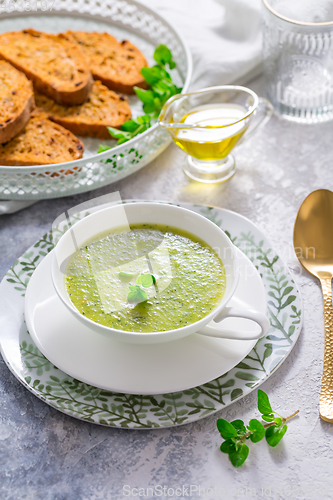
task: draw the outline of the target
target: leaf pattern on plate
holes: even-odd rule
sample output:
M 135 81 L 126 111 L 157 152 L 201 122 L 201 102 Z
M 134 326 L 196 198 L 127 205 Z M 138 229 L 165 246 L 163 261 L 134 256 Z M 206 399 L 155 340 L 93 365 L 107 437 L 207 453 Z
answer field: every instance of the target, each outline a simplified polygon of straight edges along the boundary
M 261 275 L 267 295 L 271 328 L 267 336 L 259 340 L 250 353 L 234 368 L 220 377 L 200 386 L 172 394 L 148 395 L 141 396 L 116 393 L 94 387 L 68 376 L 48 361 L 33 343 L 27 331 L 20 334 L 20 349 L 22 364 L 25 368 L 25 373 L 14 373 L 24 385 L 38 397 L 56 409 L 79 419 L 107 426 L 144 429 L 179 425 L 195 421 L 221 409 L 247 394 L 257 387 L 277 368 L 290 352 L 299 335 L 302 321 L 301 301 L 299 292 L 293 279 L 286 267 L 265 238 L 249 221 L 234 214 L 217 208 L 186 204 L 179 204 L 203 215 L 223 229 L 234 244 L 248 256 Z M 54 247 L 54 243 L 67 229 L 67 225 L 47 233 L 16 262 L 8 272 L 5 278 L 20 296 L 24 296 L 31 275 L 40 262 Z M 80 218 L 74 215 L 71 223 Z M 240 218 L 239 227 L 234 222 Z

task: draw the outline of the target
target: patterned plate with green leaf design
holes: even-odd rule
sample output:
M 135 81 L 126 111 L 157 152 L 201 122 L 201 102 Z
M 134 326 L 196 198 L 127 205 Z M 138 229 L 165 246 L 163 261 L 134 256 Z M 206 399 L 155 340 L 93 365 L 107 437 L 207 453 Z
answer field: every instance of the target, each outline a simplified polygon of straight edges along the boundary
M 235 244 L 247 255 L 260 272 L 268 297 L 268 310 L 272 327 L 267 336 L 259 340 L 247 357 L 228 373 L 206 384 L 177 393 L 139 396 L 110 392 L 85 384 L 67 375 L 49 362 L 38 350 L 33 343 L 26 328 L 24 318 L 24 295 L 29 280 L 38 264 L 53 247 L 51 231 L 47 233 L 18 260 L 7 273 L 0 286 L 0 345 L 2 355 L 10 370 L 27 389 L 51 406 L 69 415 L 82 420 L 113 427 L 138 428 L 142 429 L 173 426 L 192 422 L 221 409 L 252 391 L 268 378 L 289 354 L 299 335 L 303 319 L 300 293 L 289 271 L 259 229 L 248 220 L 237 214 L 223 209 L 189 204 L 179 205 L 204 215 L 224 230 Z

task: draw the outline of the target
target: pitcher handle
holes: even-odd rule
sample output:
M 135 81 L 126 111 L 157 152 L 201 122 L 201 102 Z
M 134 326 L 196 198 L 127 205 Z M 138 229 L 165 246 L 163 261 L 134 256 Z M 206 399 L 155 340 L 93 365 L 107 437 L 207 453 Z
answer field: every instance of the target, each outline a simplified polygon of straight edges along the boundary
M 259 312 L 254 310 L 235 307 L 226 307 L 217 315 L 212 322 L 204 327 L 197 333 L 208 336 L 219 338 L 241 340 L 256 340 L 266 335 L 270 327 L 270 322 L 267 316 Z M 260 331 L 255 333 L 251 332 L 242 332 L 235 330 L 224 329 L 217 324 L 229 317 L 236 317 L 250 320 L 256 323 L 260 326 Z M 215 328 L 211 326 L 212 324 L 216 326 Z
M 258 130 L 260 128 L 268 122 L 273 115 L 274 109 L 271 103 L 267 99 L 260 97 L 258 106 L 254 113 L 253 120 L 255 123 L 249 127 L 249 128 L 245 133 L 240 139 L 237 144 L 237 146 L 241 144 L 254 135 Z

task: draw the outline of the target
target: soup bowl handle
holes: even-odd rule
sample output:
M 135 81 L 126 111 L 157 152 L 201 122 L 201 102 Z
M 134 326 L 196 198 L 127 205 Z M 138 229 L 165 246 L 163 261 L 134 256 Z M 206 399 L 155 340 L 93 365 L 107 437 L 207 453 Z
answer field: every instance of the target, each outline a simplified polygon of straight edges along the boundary
M 214 319 L 214 320 L 200 330 L 198 333 L 207 336 L 226 339 L 245 340 L 256 340 L 266 335 L 270 327 L 270 322 L 266 315 L 254 310 L 235 307 L 225 307 Z M 225 319 L 234 317 L 250 320 L 258 324 L 260 328 L 260 332 L 245 332 L 228 329 L 223 329 L 222 324 L 220 327 L 219 323 Z

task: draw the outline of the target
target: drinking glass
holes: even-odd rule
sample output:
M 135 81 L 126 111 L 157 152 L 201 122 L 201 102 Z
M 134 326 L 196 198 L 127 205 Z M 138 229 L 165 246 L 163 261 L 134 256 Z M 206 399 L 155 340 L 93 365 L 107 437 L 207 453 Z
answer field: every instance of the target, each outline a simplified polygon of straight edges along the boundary
M 271 104 L 266 99 L 260 98 L 250 89 L 239 86 L 226 85 L 202 89 L 188 94 L 181 94 L 171 97 L 163 107 L 159 119 L 160 125 L 168 130 L 175 143 L 188 154 L 184 170 L 185 174 L 194 180 L 207 183 L 223 182 L 231 178 L 236 170 L 234 157 L 230 153 L 234 147 L 253 135 L 255 131 L 269 119 L 273 111 Z
M 333 119 L 333 0 L 263 0 L 263 60 L 266 95 L 273 105 L 276 111 L 288 119 L 305 123 L 314 123 Z

